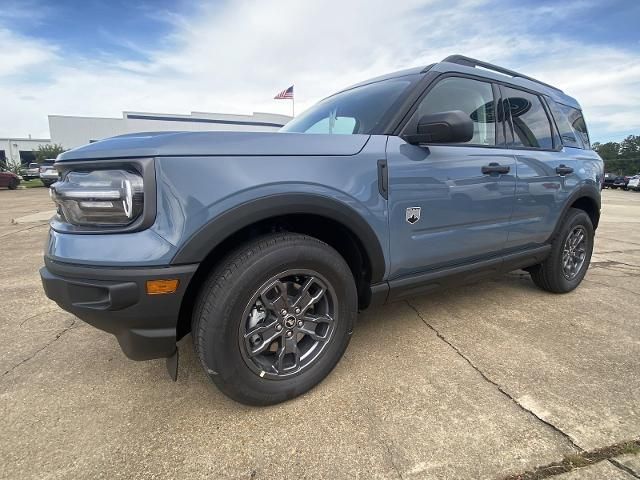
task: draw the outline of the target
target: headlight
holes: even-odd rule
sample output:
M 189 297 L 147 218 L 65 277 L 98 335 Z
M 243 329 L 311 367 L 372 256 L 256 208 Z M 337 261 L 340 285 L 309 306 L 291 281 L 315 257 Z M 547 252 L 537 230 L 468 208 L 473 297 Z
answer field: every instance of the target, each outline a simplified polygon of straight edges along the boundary
M 144 205 L 143 178 L 137 173 L 124 170 L 97 170 L 93 171 L 71 171 L 60 181 L 55 183 L 51 189 L 51 196 L 58 208 L 58 212 L 63 221 L 80 226 L 127 226 L 140 216 Z

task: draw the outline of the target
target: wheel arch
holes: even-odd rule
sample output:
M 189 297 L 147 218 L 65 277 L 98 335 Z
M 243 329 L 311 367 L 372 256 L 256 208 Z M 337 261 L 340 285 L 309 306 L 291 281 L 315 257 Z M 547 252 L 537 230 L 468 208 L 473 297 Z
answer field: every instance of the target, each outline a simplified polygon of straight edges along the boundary
M 601 197 L 599 188 L 594 185 L 583 185 L 572 194 L 566 201 L 561 214 L 558 219 L 556 226 L 550 239 L 554 238 L 561 227 L 564 219 L 570 208 L 575 208 L 585 211 L 591 220 L 595 231 L 598 225 L 600 217 Z
M 370 285 L 381 282 L 384 277 L 386 265 L 382 246 L 374 230 L 358 211 L 350 206 L 332 198 L 320 195 L 295 193 L 273 195 L 257 198 L 233 208 L 218 216 L 205 225 L 184 244 L 172 260 L 172 264 L 200 263 L 198 270 L 192 279 L 183 299 L 177 329 L 179 339 L 189 331 L 193 305 L 200 287 L 220 259 L 246 241 L 260 235 L 281 231 L 289 231 L 306 234 L 322 240 L 337 250 L 347 262 L 354 275 L 361 309 L 366 308 L 371 300 Z

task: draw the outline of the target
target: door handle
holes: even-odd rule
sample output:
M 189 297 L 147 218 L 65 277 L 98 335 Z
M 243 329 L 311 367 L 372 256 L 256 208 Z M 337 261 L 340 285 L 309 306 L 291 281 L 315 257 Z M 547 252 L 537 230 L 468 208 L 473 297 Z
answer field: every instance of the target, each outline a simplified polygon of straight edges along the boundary
M 490 174 L 494 173 L 501 174 L 507 174 L 510 170 L 510 166 L 506 165 L 501 165 L 497 163 L 493 162 L 488 165 L 483 166 L 481 170 L 483 174 Z
M 560 175 L 565 175 L 573 173 L 574 169 L 571 167 L 566 166 L 562 164 L 555 168 L 556 173 Z

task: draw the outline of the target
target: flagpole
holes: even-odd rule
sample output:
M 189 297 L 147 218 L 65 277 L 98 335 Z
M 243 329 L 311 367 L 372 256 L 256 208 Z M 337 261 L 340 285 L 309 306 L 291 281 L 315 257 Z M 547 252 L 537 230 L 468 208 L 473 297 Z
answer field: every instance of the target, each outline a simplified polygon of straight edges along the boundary
M 293 95 L 292 98 L 292 117 L 295 117 L 295 101 Z

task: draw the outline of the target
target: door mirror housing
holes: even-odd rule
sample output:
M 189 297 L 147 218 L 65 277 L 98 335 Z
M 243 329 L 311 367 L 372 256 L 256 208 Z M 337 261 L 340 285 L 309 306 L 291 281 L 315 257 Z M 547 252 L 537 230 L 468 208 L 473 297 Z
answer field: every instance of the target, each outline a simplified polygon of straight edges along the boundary
M 415 134 L 404 135 L 403 137 L 407 142 L 412 144 L 431 143 L 455 143 L 468 142 L 473 138 L 474 130 L 473 122 L 469 115 L 459 110 L 440 112 L 422 116 L 418 122 Z

